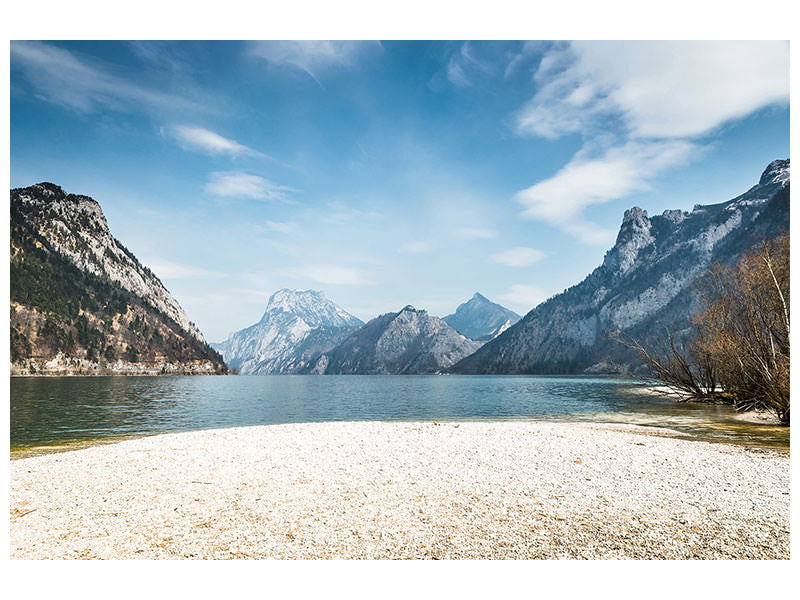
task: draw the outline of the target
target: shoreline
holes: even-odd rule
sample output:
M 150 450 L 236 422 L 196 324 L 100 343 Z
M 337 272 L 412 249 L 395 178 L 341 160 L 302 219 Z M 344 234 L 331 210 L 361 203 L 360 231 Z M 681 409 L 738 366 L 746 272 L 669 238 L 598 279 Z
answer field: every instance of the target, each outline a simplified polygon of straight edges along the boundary
M 614 426 L 629 426 L 643 428 L 642 434 L 658 437 L 668 437 L 693 442 L 721 444 L 758 451 L 762 450 L 789 453 L 790 449 L 788 438 L 785 444 L 771 440 L 752 440 L 745 438 L 714 436 L 712 432 L 720 430 L 707 423 L 696 425 L 693 430 L 687 430 L 684 424 L 667 422 L 662 423 L 625 421 L 615 418 L 615 413 L 609 413 L 606 418 L 600 418 L 596 415 L 579 414 L 522 416 L 518 417 L 485 417 L 419 420 L 411 419 L 350 421 L 312 421 L 292 423 L 274 423 L 177 430 L 154 431 L 63 441 L 10 448 L 10 460 L 67 452 L 155 436 L 202 431 L 223 431 L 231 429 L 288 425 L 308 425 L 330 423 L 415 423 L 446 424 L 508 422 L 553 423 L 578 423 Z M 734 416 L 734 421 L 746 426 L 751 425 L 790 430 L 768 416 L 746 414 Z M 700 432 L 703 426 L 708 427 L 706 431 Z
M 789 454 L 665 437 L 664 430 L 634 425 L 532 421 L 414 422 L 337 422 L 258 426 L 162 434 L 11 461 L 11 558 L 789 558 Z

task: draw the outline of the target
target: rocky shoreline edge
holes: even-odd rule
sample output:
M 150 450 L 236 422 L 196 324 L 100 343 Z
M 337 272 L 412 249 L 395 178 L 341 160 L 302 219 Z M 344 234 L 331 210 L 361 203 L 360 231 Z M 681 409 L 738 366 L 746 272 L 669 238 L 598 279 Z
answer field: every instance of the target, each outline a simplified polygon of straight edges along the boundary
M 164 434 L 78 450 L 10 461 L 11 558 L 344 558 L 367 559 L 396 558 L 440 559 L 477 558 L 732 558 L 783 559 L 789 557 L 789 454 L 663 437 L 649 427 L 584 423 L 491 421 L 452 423 L 364 422 L 275 425 Z

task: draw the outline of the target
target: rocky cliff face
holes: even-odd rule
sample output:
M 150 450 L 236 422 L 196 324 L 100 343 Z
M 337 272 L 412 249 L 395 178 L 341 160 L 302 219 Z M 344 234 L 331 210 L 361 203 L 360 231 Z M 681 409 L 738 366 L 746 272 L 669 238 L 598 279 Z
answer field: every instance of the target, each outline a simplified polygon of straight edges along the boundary
M 460 333 L 473 340 L 485 342 L 492 339 L 521 319 L 520 315 L 496 303 L 490 301 L 479 293 L 475 293 L 471 299 L 457 307 L 455 313 L 446 316 L 442 319 Z
M 221 357 L 207 345 L 201 334 L 157 277 L 111 234 L 99 204 L 89 197 L 65 193 L 60 187 L 49 182 L 11 190 L 11 343 L 12 374 L 117 372 L 124 373 L 214 373 L 226 371 Z
M 609 330 L 619 331 L 631 338 L 654 341 L 662 336 L 665 326 L 677 333 L 689 329 L 691 316 L 699 309 L 699 300 L 694 283 L 708 268 L 712 261 L 731 263 L 761 240 L 789 230 L 789 159 L 770 162 L 756 186 L 728 202 L 694 207 L 690 213 L 672 209 L 651 218 L 639 207 L 626 211 L 615 245 L 607 253 L 602 264 L 580 283 L 536 307 L 518 323 L 455 366 L 452 371 L 463 373 L 573 373 L 611 371 L 617 364 L 633 370 L 640 366 L 638 359 L 629 351 L 606 337 Z
M 237 369 L 243 374 L 281 374 L 296 373 L 307 368 L 324 352 L 331 350 L 363 323 L 324 296 L 322 292 L 310 290 L 298 291 L 283 289 L 270 296 L 264 315 L 258 323 L 230 335 L 223 343 L 212 344 L 223 356 L 229 367 Z
M 322 374 L 421 374 L 441 372 L 477 349 L 481 344 L 461 335 L 441 319 L 407 305 L 399 313 L 387 313 L 372 320 L 349 336 L 338 346 L 320 357 L 309 371 Z

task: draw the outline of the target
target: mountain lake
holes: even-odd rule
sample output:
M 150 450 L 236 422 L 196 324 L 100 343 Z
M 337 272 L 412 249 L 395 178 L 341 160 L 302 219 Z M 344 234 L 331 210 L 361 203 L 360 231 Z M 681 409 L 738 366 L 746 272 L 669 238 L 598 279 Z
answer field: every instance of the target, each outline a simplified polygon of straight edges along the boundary
M 789 428 L 743 419 L 727 406 L 679 402 L 651 394 L 644 382 L 609 376 L 357 376 L 285 376 L 87 377 L 14 377 L 10 385 L 10 444 L 12 457 L 77 448 L 82 446 L 159 433 L 270 424 L 333 421 L 450 421 L 512 419 L 590 421 L 655 426 L 666 434 L 713 442 L 730 442 L 754 447 L 789 448 Z
M 332 421 L 460 421 L 480 419 L 524 419 L 603 422 L 647 425 L 662 428 L 666 434 L 714 442 L 732 442 L 751 446 L 789 449 L 789 428 L 743 420 L 728 406 L 678 402 L 648 393 L 645 383 L 617 377 L 525 375 L 521 376 L 303 375 L 239 376 L 195 377 L 11 377 L 11 453 L 15 457 L 152 434 L 178 431 L 286 423 Z

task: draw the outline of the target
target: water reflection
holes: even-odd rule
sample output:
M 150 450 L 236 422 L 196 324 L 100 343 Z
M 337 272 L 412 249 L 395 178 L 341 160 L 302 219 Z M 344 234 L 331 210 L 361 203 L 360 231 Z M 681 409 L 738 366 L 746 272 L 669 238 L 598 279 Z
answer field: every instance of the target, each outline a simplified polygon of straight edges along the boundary
M 729 407 L 693 404 L 679 404 L 659 398 L 649 398 L 641 393 L 641 384 L 612 377 L 529 376 L 283 376 L 261 377 L 230 376 L 226 377 L 111 377 L 11 378 L 11 448 L 15 449 L 169 431 L 279 423 L 368 420 L 453 420 L 499 418 L 523 418 L 600 421 L 641 424 L 677 429 L 698 439 L 735 442 L 756 446 L 789 448 L 789 429 L 741 422 Z

